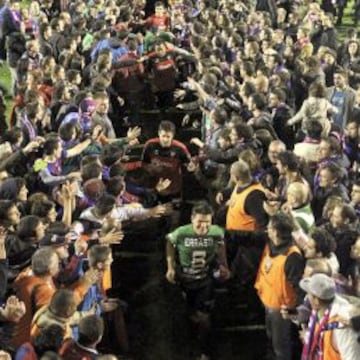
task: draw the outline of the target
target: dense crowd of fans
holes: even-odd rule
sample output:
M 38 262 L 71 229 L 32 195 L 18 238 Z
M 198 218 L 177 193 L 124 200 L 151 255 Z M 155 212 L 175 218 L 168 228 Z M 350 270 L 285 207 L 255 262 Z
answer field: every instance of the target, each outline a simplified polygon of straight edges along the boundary
M 115 355 L 127 356 L 133 352 L 127 336 L 127 306 L 121 299 L 109 297 L 112 289 L 112 250 L 130 235 L 143 234 L 166 240 L 166 279 L 181 286 L 200 345 L 200 360 L 212 357 L 211 314 L 214 304 L 214 284 L 238 284 L 252 290 L 265 309 L 265 323 L 270 345 L 269 352 L 276 360 L 300 359 L 305 360 L 354 360 L 360 357 L 360 346 L 357 336 L 360 301 L 360 250 L 359 224 L 360 204 L 359 153 L 360 89 L 360 43 L 355 29 L 349 29 L 344 40 L 340 41 L 334 26 L 341 24 L 346 1 L 268 0 L 176 0 L 146 4 L 144 0 L 34 1 L 22 7 L 19 0 L 7 0 L 0 9 L 0 51 L 11 72 L 11 89 L 0 101 L 0 283 L 0 346 L 3 358 L 26 359 L 116 359 Z M 184 171 L 204 189 L 203 201 L 193 207 L 190 225 L 183 224 Z M 200 135 L 187 143 L 173 138 L 184 129 L 197 130 Z M 14 97 L 8 120 L 5 116 L 5 96 Z M 178 130 L 169 115 L 172 111 L 183 118 Z M 354 1 L 354 23 L 359 19 L 360 2 Z M 144 121 L 144 114 L 154 114 L 154 120 Z M 159 137 L 150 134 L 156 125 Z

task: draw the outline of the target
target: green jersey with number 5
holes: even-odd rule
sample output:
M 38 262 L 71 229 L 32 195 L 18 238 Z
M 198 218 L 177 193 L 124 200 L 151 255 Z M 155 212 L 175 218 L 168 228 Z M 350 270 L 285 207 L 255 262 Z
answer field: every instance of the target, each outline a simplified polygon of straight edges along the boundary
M 209 266 L 216 258 L 220 246 L 224 245 L 224 232 L 222 228 L 213 224 L 206 235 L 198 235 L 194 232 L 192 224 L 189 224 L 178 228 L 168 235 L 168 239 L 177 251 L 178 258 L 181 272 L 181 276 L 185 280 L 197 280 L 205 278 L 209 272 Z

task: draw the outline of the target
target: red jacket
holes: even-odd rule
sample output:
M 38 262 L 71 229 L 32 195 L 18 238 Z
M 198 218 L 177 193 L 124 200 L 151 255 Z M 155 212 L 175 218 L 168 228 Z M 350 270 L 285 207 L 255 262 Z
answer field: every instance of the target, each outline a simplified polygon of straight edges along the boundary
M 19 274 L 14 283 L 14 285 L 18 298 L 25 303 L 26 313 L 15 326 L 11 342 L 14 347 L 18 347 L 26 342 L 30 341 L 31 324 L 33 316 L 39 308 L 50 303 L 52 297 L 56 290 L 55 284 L 51 281 L 46 281 L 42 278 L 33 275 L 31 270 L 29 267 Z M 90 285 L 81 279 L 72 286 L 72 287 L 76 295 L 77 302 L 80 303 L 87 292 Z
M 61 355 L 63 359 L 64 360 L 93 360 L 97 358 L 98 353 L 96 350 L 84 347 L 80 345 L 72 339 L 67 339 L 63 344 L 59 351 L 59 355 Z

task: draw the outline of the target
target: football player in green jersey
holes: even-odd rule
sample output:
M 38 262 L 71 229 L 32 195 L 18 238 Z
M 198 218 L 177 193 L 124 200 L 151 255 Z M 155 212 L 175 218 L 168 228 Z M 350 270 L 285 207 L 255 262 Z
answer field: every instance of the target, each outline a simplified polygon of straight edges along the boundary
M 190 313 L 190 319 L 199 329 L 199 337 L 203 353 L 201 359 L 207 359 L 209 350 L 207 344 L 208 337 L 210 329 L 210 313 L 214 303 L 213 288 L 214 278 L 226 280 L 230 277 L 230 272 L 227 265 L 224 241 L 224 233 L 223 229 L 216 225 L 212 225 L 213 211 L 210 205 L 202 202 L 194 206 L 192 210 L 191 223 L 177 228 L 167 236 L 167 246 L 166 250 L 167 264 L 167 269 L 166 278 L 171 283 L 179 282 L 182 289 L 186 296 L 187 303 Z

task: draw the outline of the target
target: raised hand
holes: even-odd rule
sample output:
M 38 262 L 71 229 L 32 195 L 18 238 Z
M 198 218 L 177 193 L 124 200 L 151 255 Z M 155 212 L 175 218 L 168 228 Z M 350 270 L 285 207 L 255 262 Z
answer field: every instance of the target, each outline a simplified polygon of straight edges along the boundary
M 102 127 L 100 125 L 96 125 L 93 130 L 92 133 L 92 138 L 93 140 L 97 140 L 101 134 L 102 132 Z
M 177 89 L 174 91 L 174 95 L 175 99 L 180 100 L 184 99 L 185 95 L 186 95 L 186 91 L 182 89 Z
M 113 229 L 105 235 L 100 237 L 99 241 L 100 241 L 101 244 L 120 244 L 124 237 L 124 233 L 121 230 Z
M 136 127 L 130 128 L 128 129 L 127 133 L 127 137 L 129 141 L 137 139 L 141 134 L 141 128 L 137 126 Z
M 10 296 L 7 300 L 5 307 L 1 310 L 1 314 L 7 321 L 14 322 L 18 322 L 24 315 L 26 311 L 25 305 L 24 302 L 20 301 L 16 296 Z
M 223 265 L 220 265 L 219 268 L 219 275 L 221 276 L 219 276 L 221 280 L 227 280 L 231 277 L 231 273 L 228 267 Z
M 90 269 L 84 274 L 83 279 L 89 284 L 93 284 L 97 283 L 100 279 L 100 273 L 98 270 L 94 269 Z
M 162 178 L 161 177 L 155 187 L 156 191 L 159 193 L 167 189 L 171 184 L 171 180 Z
M 74 171 L 76 172 L 72 172 L 67 175 L 67 178 L 70 179 L 81 179 L 81 172 L 79 171 Z
M 223 203 L 224 199 L 223 194 L 220 192 L 216 194 L 216 196 L 215 200 L 218 205 L 221 205 Z
M 199 147 L 199 148 L 203 148 L 204 146 L 204 142 L 202 141 L 198 138 L 192 138 L 190 141 L 190 143 L 195 145 Z
M 74 247 L 75 253 L 76 255 L 80 255 L 85 254 L 88 248 L 88 243 L 84 240 L 80 238 L 74 242 Z
M 271 190 L 265 189 L 265 197 L 266 195 L 267 199 L 272 200 L 276 200 L 278 197 L 275 193 L 270 191 Z
M 137 138 L 135 139 L 129 140 L 129 145 L 131 146 L 135 146 L 140 144 L 139 140 Z M 123 157 L 124 161 L 126 161 L 125 159 L 126 155 L 124 156 Z
M 35 140 L 30 142 L 22 149 L 24 150 L 22 150 L 24 154 L 28 154 L 38 149 L 40 145 L 41 144 L 37 141 Z
M 0 350 L 0 359 L 3 360 L 11 360 L 11 357 L 9 353 L 2 350 Z
M 266 213 L 270 216 L 272 216 L 277 213 L 280 207 L 280 202 L 274 201 L 267 201 L 263 203 L 263 207 Z
M 70 182 L 69 187 L 69 193 L 71 197 L 75 197 L 76 193 L 77 195 L 79 191 L 79 183 L 76 181 L 72 181 L 74 182 Z
M 159 205 L 154 207 L 150 209 L 150 216 L 153 217 L 160 217 L 169 213 L 169 210 L 171 206 L 171 204 L 169 208 L 169 204 L 165 204 L 163 205 Z

